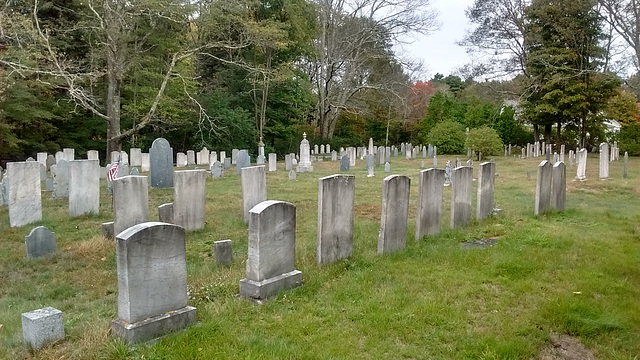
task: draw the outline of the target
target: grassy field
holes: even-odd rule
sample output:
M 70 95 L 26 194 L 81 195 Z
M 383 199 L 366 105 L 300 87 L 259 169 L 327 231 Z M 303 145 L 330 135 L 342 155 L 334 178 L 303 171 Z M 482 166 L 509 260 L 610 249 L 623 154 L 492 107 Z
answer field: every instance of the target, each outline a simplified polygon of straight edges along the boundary
M 533 217 L 536 167 L 542 158 L 519 160 L 497 157 L 495 202 L 503 214 L 461 229 L 448 229 L 450 189 L 445 187 L 442 234 L 415 242 L 414 235 L 418 176 L 421 160 L 392 160 L 392 173 L 412 177 L 407 248 L 387 256 L 376 255 L 380 217 L 383 167 L 376 167 L 376 177 L 367 178 L 363 160 L 350 172 L 356 176 L 354 251 L 352 258 L 320 268 L 316 263 L 317 200 L 318 178 L 339 172 L 339 162 L 314 163 L 314 173 L 298 174 L 297 181 L 289 181 L 282 161 L 277 172 L 267 174 L 268 199 L 289 201 L 297 206 L 296 268 L 303 272 L 303 286 L 259 305 L 237 296 L 240 279 L 244 278 L 247 249 L 247 228 L 242 219 L 240 179 L 232 168 L 224 179 L 207 179 L 205 229 L 187 234 L 187 264 L 190 304 L 198 309 L 199 324 L 153 343 L 130 348 L 110 337 L 110 322 L 117 317 L 117 281 L 114 243 L 101 237 L 100 223 L 112 220 L 111 202 L 103 183 L 100 215 L 69 219 L 66 200 L 52 200 L 50 194 L 43 191 L 43 221 L 33 225 L 10 229 L 7 206 L 0 208 L 0 359 L 282 359 L 538 359 L 541 349 L 549 345 L 552 331 L 576 337 L 600 359 L 640 359 L 640 158 L 631 159 L 628 179 L 622 179 L 622 161 L 611 163 L 611 179 L 598 181 L 598 158 L 589 156 L 586 182 L 572 182 L 576 168 L 567 167 L 567 211 Z M 21 313 L 50 305 L 63 311 L 66 339 L 32 355 L 22 344 Z M 26 261 L 23 237 L 36 225 L 44 225 L 56 233 L 57 253 L 54 258 Z M 230 268 L 217 268 L 211 255 L 214 241 L 232 239 L 234 262 Z M 172 189 L 150 189 L 150 219 L 157 219 L 157 205 L 172 201 Z M 461 249 L 459 243 L 498 236 L 499 243 L 487 249 Z M 440 167 L 455 157 L 441 156 L 438 160 Z

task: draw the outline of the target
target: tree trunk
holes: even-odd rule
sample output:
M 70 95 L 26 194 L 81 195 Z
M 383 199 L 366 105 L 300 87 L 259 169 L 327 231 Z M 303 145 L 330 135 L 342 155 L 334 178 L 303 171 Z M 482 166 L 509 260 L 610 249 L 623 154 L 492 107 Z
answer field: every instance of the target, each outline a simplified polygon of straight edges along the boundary
M 545 130 L 544 137 L 545 142 L 548 143 L 551 141 L 552 125 L 550 124 L 545 124 L 544 129 Z
M 121 93 L 121 81 L 118 77 L 116 66 L 115 54 L 110 53 L 107 57 L 108 70 L 107 75 L 107 88 L 106 109 L 108 119 L 107 124 L 107 150 L 106 158 L 112 162 L 116 159 L 110 159 L 111 151 L 121 151 L 122 146 L 122 142 L 120 138 L 116 138 L 121 134 L 120 117 Z
M 561 143 L 561 121 L 558 121 L 557 126 L 557 136 L 556 143 Z
M 540 135 L 539 132 L 538 124 L 533 124 L 534 136 L 534 142 L 538 142 L 539 140 Z

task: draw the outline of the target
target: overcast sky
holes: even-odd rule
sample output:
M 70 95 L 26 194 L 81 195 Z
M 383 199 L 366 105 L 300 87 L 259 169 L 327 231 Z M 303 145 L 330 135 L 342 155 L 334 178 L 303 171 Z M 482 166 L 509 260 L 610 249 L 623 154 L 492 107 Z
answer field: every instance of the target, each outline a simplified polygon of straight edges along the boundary
M 440 73 L 446 76 L 450 74 L 458 67 L 470 62 L 470 60 L 465 51 L 465 48 L 454 44 L 463 38 L 466 29 L 471 28 L 465 15 L 465 10 L 472 5 L 473 0 L 432 0 L 434 8 L 438 9 L 441 26 L 439 30 L 428 36 L 421 36 L 417 38 L 415 42 L 409 45 L 405 45 L 404 49 L 409 57 L 421 59 L 426 64 L 426 81 L 435 74 Z

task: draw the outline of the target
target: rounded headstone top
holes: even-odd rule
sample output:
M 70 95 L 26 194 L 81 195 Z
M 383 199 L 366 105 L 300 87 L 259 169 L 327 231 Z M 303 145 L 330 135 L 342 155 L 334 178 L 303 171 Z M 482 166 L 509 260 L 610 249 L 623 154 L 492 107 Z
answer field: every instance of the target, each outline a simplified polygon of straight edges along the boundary
M 165 146 L 169 147 L 170 146 L 169 141 L 163 138 L 158 138 L 154 140 L 151 147 L 154 148 L 158 147 L 159 146 Z

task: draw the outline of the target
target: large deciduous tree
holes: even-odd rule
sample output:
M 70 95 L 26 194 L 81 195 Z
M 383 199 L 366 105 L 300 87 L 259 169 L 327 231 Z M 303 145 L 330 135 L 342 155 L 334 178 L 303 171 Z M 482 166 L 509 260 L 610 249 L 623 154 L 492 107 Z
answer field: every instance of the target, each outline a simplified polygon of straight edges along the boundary
M 317 6 L 319 35 L 315 43 L 316 54 L 310 59 L 309 72 L 315 86 L 318 99 L 317 105 L 316 124 L 320 129 L 320 135 L 324 138 L 332 138 L 340 112 L 350 107 L 349 103 L 357 93 L 365 89 L 384 89 L 394 85 L 383 82 L 370 81 L 369 73 L 373 70 L 370 66 L 376 59 L 393 57 L 390 52 L 391 43 L 413 33 L 428 33 L 436 28 L 436 14 L 429 6 L 430 0 L 418 0 L 402 2 L 386 0 L 314 0 Z
M 637 70 L 640 71 L 640 0 L 598 0 L 602 7 L 602 18 L 607 22 L 632 50 L 634 57 L 634 62 Z
M 581 145 L 586 146 L 586 137 L 589 127 L 593 125 L 610 98 L 615 94 L 614 89 L 620 84 L 614 76 L 599 72 L 605 50 L 600 45 L 603 36 L 599 17 L 595 7 L 595 0 L 534 0 L 526 11 L 528 22 L 526 35 L 527 52 L 526 71 L 531 75 L 532 83 L 526 91 L 523 106 L 526 115 L 532 123 L 543 126 L 545 131 L 545 140 L 550 141 L 553 125 L 557 126 L 557 140 L 560 141 L 561 130 L 564 125 L 574 125 L 579 127 Z

